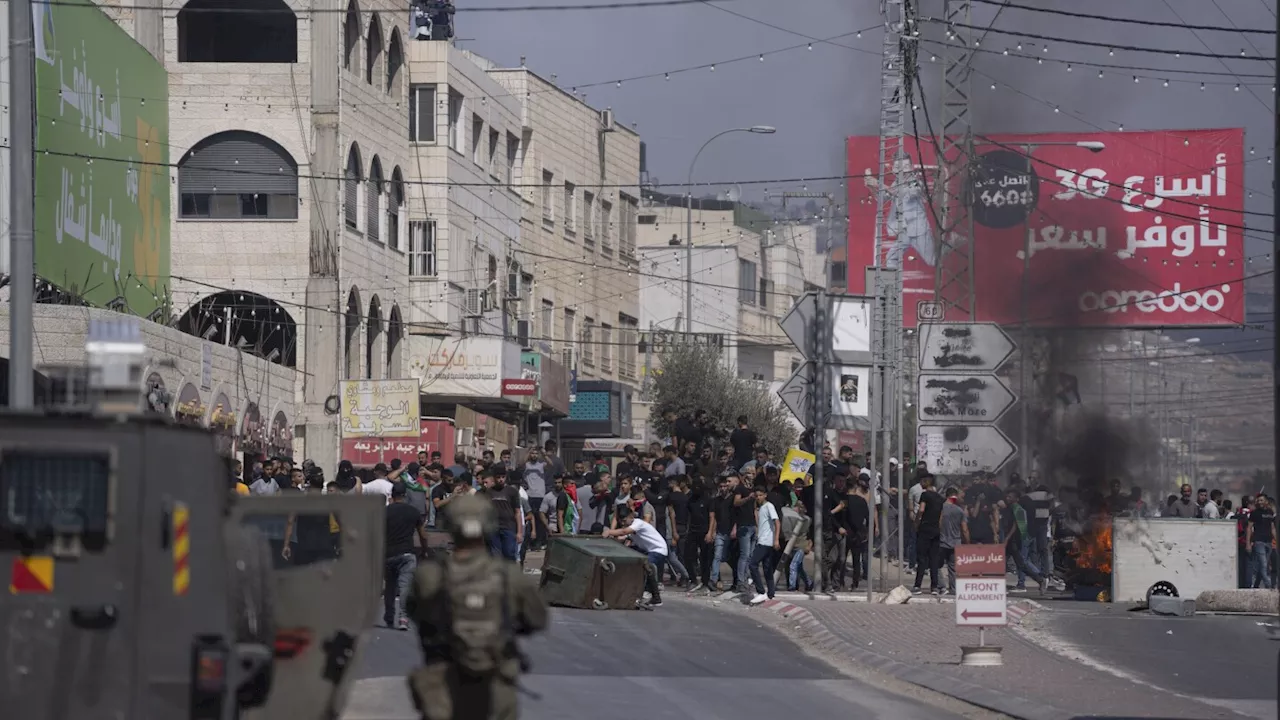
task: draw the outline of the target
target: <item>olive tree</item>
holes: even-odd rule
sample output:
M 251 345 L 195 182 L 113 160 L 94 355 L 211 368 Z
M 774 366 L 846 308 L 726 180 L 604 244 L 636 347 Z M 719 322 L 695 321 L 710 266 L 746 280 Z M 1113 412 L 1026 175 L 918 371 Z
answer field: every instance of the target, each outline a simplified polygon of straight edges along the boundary
M 781 457 L 796 441 L 796 432 L 790 422 L 790 413 L 765 383 L 739 377 L 724 363 L 720 349 L 698 345 L 678 345 L 661 356 L 660 370 L 654 373 L 648 393 L 653 402 L 650 420 L 653 427 L 661 434 L 670 434 L 672 428 L 665 418 L 666 411 L 689 416 L 699 409 L 705 410 L 716 428 L 722 431 L 724 441 L 736 424 L 738 416 L 746 416 L 759 441 L 777 457 Z

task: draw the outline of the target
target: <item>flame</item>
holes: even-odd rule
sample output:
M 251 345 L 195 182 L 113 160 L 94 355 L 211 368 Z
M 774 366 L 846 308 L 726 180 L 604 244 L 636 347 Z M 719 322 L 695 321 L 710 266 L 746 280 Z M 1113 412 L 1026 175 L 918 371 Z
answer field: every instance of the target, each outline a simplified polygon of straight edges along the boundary
M 1087 534 L 1076 539 L 1076 545 L 1074 551 L 1077 568 L 1093 570 L 1100 573 L 1107 574 L 1112 573 L 1112 522 L 1109 514 L 1104 513 L 1095 518 Z

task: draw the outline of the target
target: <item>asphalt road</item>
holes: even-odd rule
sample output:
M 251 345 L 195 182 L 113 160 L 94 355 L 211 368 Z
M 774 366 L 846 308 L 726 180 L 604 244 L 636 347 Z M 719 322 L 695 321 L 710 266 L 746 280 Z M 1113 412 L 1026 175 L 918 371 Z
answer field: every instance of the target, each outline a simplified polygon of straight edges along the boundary
M 534 669 L 522 682 L 543 699 L 522 698 L 521 717 L 534 720 L 598 720 L 624 708 L 627 715 L 642 707 L 646 720 L 676 720 L 724 717 L 740 720 L 775 720 L 780 717 L 851 717 L 902 720 L 944 720 L 959 717 L 844 676 L 822 662 L 812 659 L 783 637 L 736 614 L 671 601 L 654 612 L 553 610 L 551 630 L 524 643 Z M 414 717 L 403 678 L 420 659 L 410 633 L 379 629 L 372 632 L 369 645 L 357 669 L 357 680 L 343 720 L 400 720 Z
M 1054 611 L 1036 614 L 1035 624 L 1056 639 L 1070 645 L 1113 672 L 1121 672 L 1146 683 L 1254 718 L 1277 718 L 1277 659 L 1280 654 L 1280 641 L 1273 640 L 1261 623 L 1275 622 L 1275 618 L 1200 615 L 1192 618 L 1161 617 L 1113 606 L 1083 604 L 1087 609 L 1076 610 L 1070 603 L 1054 604 Z

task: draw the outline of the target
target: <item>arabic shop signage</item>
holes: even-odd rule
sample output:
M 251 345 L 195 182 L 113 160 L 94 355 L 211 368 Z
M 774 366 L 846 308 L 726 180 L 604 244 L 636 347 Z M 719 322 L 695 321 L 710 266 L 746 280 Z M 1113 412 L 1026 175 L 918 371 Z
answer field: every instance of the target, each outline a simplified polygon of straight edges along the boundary
M 570 410 L 570 375 L 564 366 L 544 354 L 533 352 L 522 352 L 521 357 L 521 377 L 527 380 L 535 381 L 537 385 L 537 397 L 544 410 L 549 409 L 567 416 Z
M 523 378 L 519 379 L 504 379 L 502 382 L 502 394 L 505 396 L 526 396 L 531 397 L 537 394 L 538 385 L 536 379 Z
M 375 438 L 343 437 L 342 442 L 342 458 L 350 461 L 358 467 L 370 467 L 380 462 L 390 463 L 394 458 L 400 458 L 404 464 L 417 461 L 417 454 L 421 451 L 430 452 L 439 451 L 451 459 L 456 448 L 456 430 L 452 420 L 439 418 L 425 418 L 420 420 L 421 431 L 419 438 Z
M 686 342 L 686 338 L 695 345 L 715 348 L 723 351 L 725 344 L 725 335 L 721 333 L 689 333 L 667 330 L 655 330 L 640 333 L 640 346 L 642 350 L 661 355 L 676 346 Z
M 421 432 L 420 423 L 419 383 L 417 379 L 397 380 L 357 380 L 343 381 L 341 388 L 341 435 L 345 438 L 355 437 L 378 438 L 417 438 Z
M 1010 228 L 1025 222 L 1038 202 L 1039 178 L 1031 168 L 1028 156 L 1008 150 L 996 150 L 982 155 L 972 171 L 971 179 L 970 200 L 974 221 L 983 226 L 1000 229 Z
M 446 338 L 412 335 L 408 338 L 410 353 L 410 374 L 420 381 L 422 394 L 439 397 L 473 397 L 502 398 L 502 380 L 520 377 L 520 345 L 497 338 Z
M 35 259 L 38 276 L 98 307 L 109 307 L 146 317 L 163 305 L 170 283 L 170 218 L 168 76 L 163 66 L 90 0 L 71 0 L 63 3 L 34 5 L 37 124 L 37 147 L 58 151 L 36 153 Z M 111 158 L 95 163 L 93 157 Z

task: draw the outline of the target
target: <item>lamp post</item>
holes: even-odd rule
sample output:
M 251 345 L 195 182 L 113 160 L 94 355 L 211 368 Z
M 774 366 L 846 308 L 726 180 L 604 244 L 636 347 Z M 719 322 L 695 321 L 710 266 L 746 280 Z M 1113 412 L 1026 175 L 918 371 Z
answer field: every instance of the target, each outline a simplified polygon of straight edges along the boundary
M 1031 248 L 1028 216 L 1024 223 L 1024 244 L 1022 256 L 1023 265 L 1020 284 L 1020 377 L 1019 381 L 1020 393 L 1019 415 L 1021 442 L 1019 449 L 1020 465 L 1020 475 L 1025 482 L 1030 475 L 1032 450 L 1030 439 L 1030 375 L 1031 351 L 1029 339 L 1029 317 L 1028 313 L 1029 279 Z M 1075 147 L 1097 154 L 1105 150 L 1106 144 L 1100 141 L 1076 141 L 1024 143 L 1014 146 L 979 136 L 982 140 L 974 146 L 994 145 L 1007 149 L 1019 149 L 1025 161 L 1025 172 L 1029 175 L 1033 172 L 1032 155 L 1037 148 L 1048 146 Z
M 776 132 L 776 128 L 764 125 L 756 125 L 748 127 L 734 128 L 722 131 L 711 137 L 702 145 L 693 158 L 689 168 L 686 189 L 687 212 L 686 217 L 686 292 L 685 325 L 686 341 L 690 341 L 692 337 L 693 281 L 692 202 L 692 195 L 693 175 L 697 160 L 703 150 L 716 139 L 727 134 L 739 132 L 758 134 L 772 134 Z

